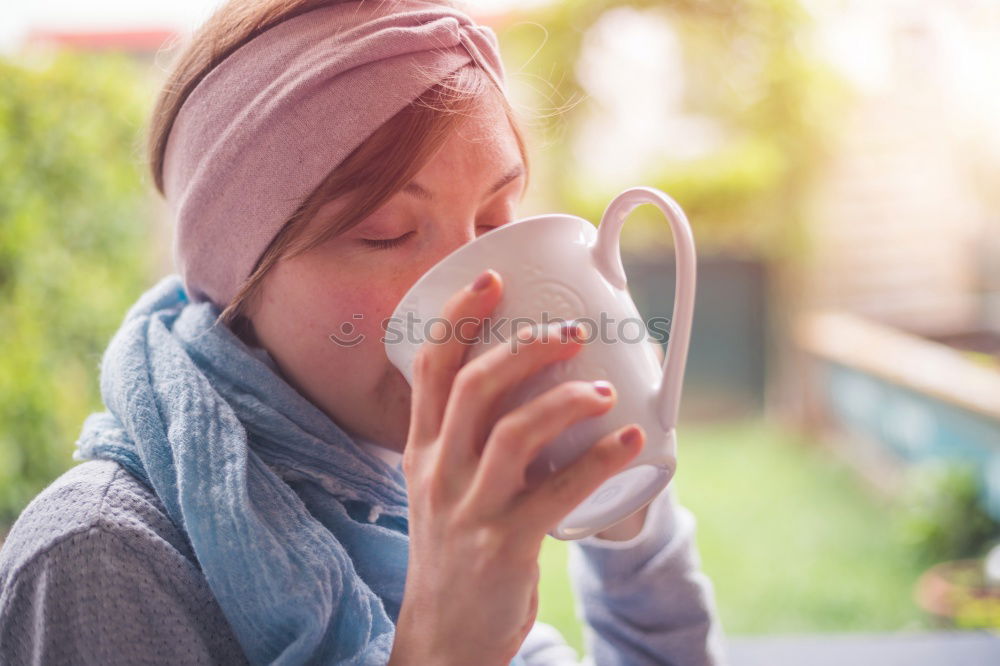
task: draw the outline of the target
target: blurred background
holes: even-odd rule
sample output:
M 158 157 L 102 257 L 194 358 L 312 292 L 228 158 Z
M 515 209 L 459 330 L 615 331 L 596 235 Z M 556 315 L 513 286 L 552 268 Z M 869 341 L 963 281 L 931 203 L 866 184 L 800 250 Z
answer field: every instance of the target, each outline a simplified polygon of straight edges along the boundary
M 633 184 L 657 187 L 674 197 L 689 215 L 699 253 L 697 301 L 679 428 L 678 498 L 696 515 L 702 566 L 712 581 L 735 663 L 895 663 L 1000 663 L 1000 548 L 1000 478 L 1000 5 L 992 0 L 490 0 L 469 0 L 466 8 L 500 36 L 512 95 L 530 131 L 534 173 L 522 215 L 567 211 L 597 223 L 613 196 Z M 32 497 L 67 468 L 82 419 L 101 406 L 97 380 L 100 355 L 132 301 L 171 270 L 171 223 L 144 167 L 143 125 L 172 58 L 218 2 L 39 1 L 0 8 L 0 538 Z M 671 317 L 674 272 L 670 230 L 655 208 L 643 205 L 626 222 L 622 246 L 631 292 L 645 317 Z M 544 551 L 540 620 L 556 625 L 582 654 L 584 641 L 565 569 L 566 543 L 548 539 Z

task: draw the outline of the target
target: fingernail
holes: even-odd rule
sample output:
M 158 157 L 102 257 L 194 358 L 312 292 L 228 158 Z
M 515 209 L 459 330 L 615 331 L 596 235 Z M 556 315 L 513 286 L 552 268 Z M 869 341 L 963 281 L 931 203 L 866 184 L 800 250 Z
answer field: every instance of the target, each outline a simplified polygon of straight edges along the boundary
M 603 396 L 608 397 L 612 396 L 613 392 L 613 388 L 609 382 L 602 380 L 598 380 L 593 383 L 594 388 L 597 393 Z
M 493 273 L 491 269 L 488 269 L 481 274 L 480 274 L 472 285 L 471 290 L 476 292 L 485 290 L 493 281 Z
M 619 438 L 621 443 L 626 446 L 634 446 L 639 443 L 641 436 L 638 426 L 632 425 L 620 434 Z

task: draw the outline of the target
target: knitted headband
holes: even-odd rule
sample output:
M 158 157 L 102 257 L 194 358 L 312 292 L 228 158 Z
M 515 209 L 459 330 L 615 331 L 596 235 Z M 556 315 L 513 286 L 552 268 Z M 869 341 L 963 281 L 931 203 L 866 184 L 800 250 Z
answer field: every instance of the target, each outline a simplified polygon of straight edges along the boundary
M 370 1 L 363 0 L 326 6 L 292 17 L 258 35 L 224 59 L 200 81 L 182 105 L 170 131 L 164 155 L 163 172 L 165 198 L 175 218 L 174 259 L 191 301 L 209 300 L 221 307 L 228 305 L 276 233 L 320 182 L 377 128 L 436 83 L 469 62 L 476 61 L 505 92 L 505 81 L 497 37 L 489 27 L 477 25 L 464 12 L 426 0 Z

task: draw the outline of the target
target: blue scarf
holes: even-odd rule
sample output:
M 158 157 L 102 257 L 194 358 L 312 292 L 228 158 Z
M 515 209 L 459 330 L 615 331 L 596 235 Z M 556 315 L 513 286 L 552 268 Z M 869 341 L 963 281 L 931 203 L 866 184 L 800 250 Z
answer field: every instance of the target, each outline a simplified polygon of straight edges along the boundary
M 101 359 L 100 389 L 107 410 L 87 416 L 73 456 L 77 460 L 108 459 L 117 461 L 155 492 L 175 524 L 186 533 L 205 577 L 251 664 L 386 664 L 390 654 L 405 582 L 408 553 L 407 494 L 403 472 L 361 449 L 349 435 L 283 379 L 265 349 L 249 347 L 217 319 L 220 309 L 209 302 L 191 303 L 176 273 L 160 280 L 132 306 Z M 519 655 L 510 664 L 523 665 Z

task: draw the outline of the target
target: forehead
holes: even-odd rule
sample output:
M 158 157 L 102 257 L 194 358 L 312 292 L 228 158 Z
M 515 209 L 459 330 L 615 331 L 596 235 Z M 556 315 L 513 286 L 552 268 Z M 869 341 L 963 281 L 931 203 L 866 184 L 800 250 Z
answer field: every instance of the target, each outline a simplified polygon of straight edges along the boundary
M 469 141 L 476 142 L 501 142 L 506 139 L 513 139 L 513 134 L 507 114 L 501 104 L 491 97 L 477 101 L 457 124 L 453 133 Z
M 517 140 L 509 119 L 499 103 L 479 104 L 456 123 L 439 149 L 423 166 L 416 176 L 416 180 L 440 170 L 460 168 L 465 175 L 470 171 L 481 171 L 485 168 L 505 171 L 522 161 Z
M 478 102 L 453 125 L 448 136 L 435 153 L 431 155 L 414 177 L 414 181 L 432 183 L 439 189 L 443 183 L 458 187 L 471 178 L 490 179 L 494 180 L 513 166 L 523 161 L 513 129 L 505 111 L 499 102 L 490 99 Z M 353 204 L 351 195 L 324 203 L 309 227 L 325 223 L 346 207 Z

